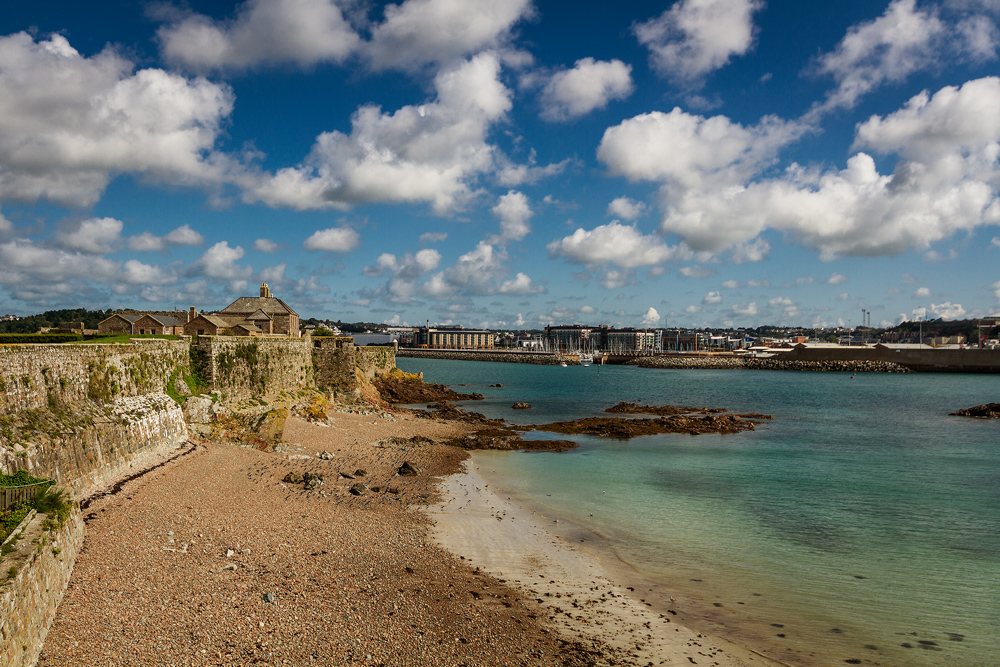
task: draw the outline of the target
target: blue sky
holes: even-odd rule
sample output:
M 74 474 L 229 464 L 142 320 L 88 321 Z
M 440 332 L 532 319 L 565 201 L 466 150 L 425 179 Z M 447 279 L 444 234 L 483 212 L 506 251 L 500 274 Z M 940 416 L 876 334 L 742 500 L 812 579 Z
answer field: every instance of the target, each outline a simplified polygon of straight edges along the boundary
M 105 2 L 99 15 L 86 3 L 56 1 L 7 7 L 0 17 L 0 312 L 27 314 L 60 307 L 219 308 L 265 281 L 303 316 L 416 324 L 427 321 L 497 328 L 532 328 L 557 323 L 657 326 L 858 325 L 865 308 L 876 326 L 908 319 L 977 317 L 1000 312 L 1000 0 L 873 1 L 695 0 L 608 3 L 454 0 L 254 0 L 234 2 Z

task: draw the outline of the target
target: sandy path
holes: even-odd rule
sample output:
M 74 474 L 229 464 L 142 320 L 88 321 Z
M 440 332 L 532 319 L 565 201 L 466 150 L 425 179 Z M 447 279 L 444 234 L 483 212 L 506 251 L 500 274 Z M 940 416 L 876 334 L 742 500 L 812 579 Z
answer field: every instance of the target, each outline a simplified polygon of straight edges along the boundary
M 435 521 L 433 533 L 439 544 L 514 587 L 542 618 L 547 619 L 565 636 L 579 638 L 597 638 L 627 654 L 631 663 L 642 665 L 671 665 L 704 664 L 725 667 L 773 666 L 780 664 L 721 638 L 709 637 L 680 625 L 671 613 L 659 614 L 627 590 L 611 581 L 595 556 L 561 539 L 548 530 L 549 520 L 522 507 L 518 500 L 489 489 L 470 458 L 463 473 L 451 476 L 442 483 L 444 501 L 428 507 L 428 511 Z

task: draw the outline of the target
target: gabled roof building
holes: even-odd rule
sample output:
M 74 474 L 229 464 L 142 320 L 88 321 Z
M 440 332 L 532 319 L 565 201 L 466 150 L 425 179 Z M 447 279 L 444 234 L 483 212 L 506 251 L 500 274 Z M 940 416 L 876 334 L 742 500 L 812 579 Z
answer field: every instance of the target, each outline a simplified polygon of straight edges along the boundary
M 241 297 L 219 312 L 218 316 L 229 323 L 230 328 L 239 324 L 256 325 L 262 334 L 275 334 L 296 337 L 300 335 L 298 314 L 282 300 L 272 295 L 267 284 L 261 283 L 259 297 Z

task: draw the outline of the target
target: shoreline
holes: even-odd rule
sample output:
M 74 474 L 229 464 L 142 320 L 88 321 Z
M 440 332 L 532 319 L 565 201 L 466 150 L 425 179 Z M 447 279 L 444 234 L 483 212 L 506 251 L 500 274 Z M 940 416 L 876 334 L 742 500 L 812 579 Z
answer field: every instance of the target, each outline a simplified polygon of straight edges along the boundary
M 559 523 L 542 516 L 515 497 L 490 486 L 480 473 L 475 454 L 462 463 L 462 469 L 437 484 L 443 500 L 423 509 L 433 521 L 432 536 L 438 544 L 477 568 L 483 569 L 519 593 L 524 603 L 563 635 L 574 641 L 597 642 L 614 650 L 636 664 L 700 664 L 707 660 L 720 667 L 775 666 L 786 664 L 724 638 L 694 629 L 679 621 L 676 609 L 660 609 L 620 582 L 622 576 L 604 565 L 596 554 L 567 540 L 552 529 Z

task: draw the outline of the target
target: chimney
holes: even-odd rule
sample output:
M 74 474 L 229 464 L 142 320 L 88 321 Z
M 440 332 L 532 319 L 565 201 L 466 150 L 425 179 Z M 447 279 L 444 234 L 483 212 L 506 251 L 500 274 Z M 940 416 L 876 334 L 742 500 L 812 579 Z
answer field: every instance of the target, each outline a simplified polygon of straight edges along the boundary
M 194 320 L 197 316 L 196 308 L 192 305 L 189 310 L 188 316 L 188 320 L 186 321 L 190 322 Z
M 260 297 L 264 298 L 267 297 L 272 297 L 268 285 L 265 283 L 261 283 L 260 290 Z

